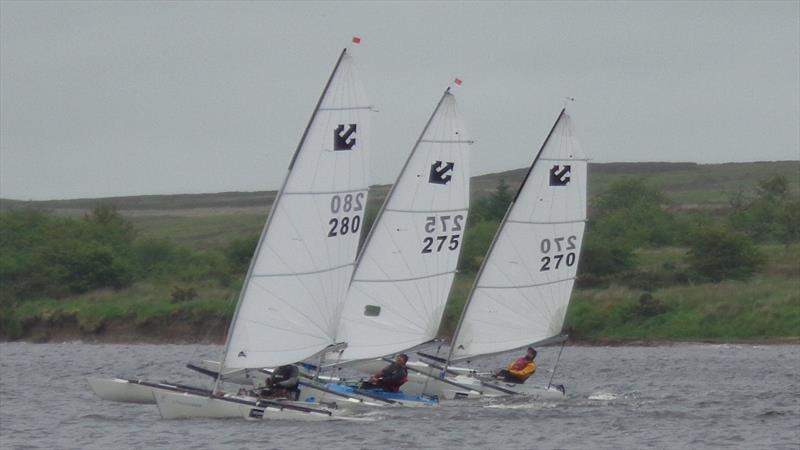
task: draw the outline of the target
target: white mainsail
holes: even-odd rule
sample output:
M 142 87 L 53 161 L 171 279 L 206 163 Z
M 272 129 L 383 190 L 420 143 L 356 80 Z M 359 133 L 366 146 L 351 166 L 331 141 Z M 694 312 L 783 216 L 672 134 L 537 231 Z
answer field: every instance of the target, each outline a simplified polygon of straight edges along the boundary
M 338 313 L 344 300 L 353 271 L 367 196 L 369 104 L 356 72 L 352 56 L 344 49 L 340 56 L 295 153 L 283 186 L 274 203 L 246 278 L 229 332 L 223 361 L 225 369 L 272 367 L 304 360 L 334 343 Z
M 561 332 L 576 274 L 586 218 L 587 172 L 587 159 L 575 137 L 571 117 L 562 110 L 507 212 L 478 276 L 452 341 L 450 361 L 467 359 L 475 356 L 502 352 L 526 346 L 554 336 Z
M 348 346 L 341 356 L 345 360 L 375 358 L 407 349 L 435 338 L 453 280 L 463 240 L 469 202 L 469 140 L 465 129 L 458 116 L 454 97 L 448 88 L 443 95 L 412 151 L 375 222 L 358 262 L 341 318 L 337 340 L 347 342 Z

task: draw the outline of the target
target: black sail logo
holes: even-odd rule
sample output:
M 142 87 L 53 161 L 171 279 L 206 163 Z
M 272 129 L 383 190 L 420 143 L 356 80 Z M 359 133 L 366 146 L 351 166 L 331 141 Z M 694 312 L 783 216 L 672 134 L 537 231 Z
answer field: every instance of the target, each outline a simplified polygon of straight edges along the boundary
M 441 161 L 437 161 L 431 165 L 429 179 L 429 183 L 445 185 L 450 182 L 452 177 L 449 173 L 453 171 L 454 167 L 454 162 L 448 162 L 444 163 Z
M 334 131 L 334 151 L 351 150 L 356 143 L 356 132 L 357 124 L 339 124 Z
M 565 186 L 569 183 L 571 179 L 570 175 L 571 169 L 570 165 L 555 165 L 550 169 L 549 186 Z

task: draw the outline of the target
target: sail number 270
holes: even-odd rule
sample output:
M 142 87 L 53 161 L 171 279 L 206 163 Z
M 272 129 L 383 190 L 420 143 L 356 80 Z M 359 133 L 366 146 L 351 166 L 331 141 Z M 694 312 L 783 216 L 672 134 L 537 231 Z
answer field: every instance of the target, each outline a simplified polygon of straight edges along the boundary
M 361 192 L 355 194 L 335 195 L 331 197 L 330 205 L 331 213 L 334 214 L 344 213 L 345 217 L 334 217 L 330 219 L 328 223 L 330 227 L 328 237 L 333 237 L 358 232 L 360 228 L 361 216 L 358 212 L 363 210 L 363 202 L 365 194 Z M 347 215 L 352 212 L 357 213 L 351 216 Z
M 540 251 L 546 255 L 541 258 L 542 265 L 539 271 L 544 271 L 555 270 L 561 267 L 562 263 L 569 267 L 575 264 L 576 257 L 575 252 L 569 250 L 575 250 L 575 246 L 576 236 L 572 235 L 567 237 L 558 237 L 551 239 L 543 239 L 540 244 Z
M 445 248 L 452 251 L 457 249 L 460 243 L 460 235 L 463 225 L 464 215 L 458 215 L 452 216 L 448 215 L 426 217 L 424 228 L 425 232 L 434 236 L 428 236 L 423 239 L 423 247 L 421 253 L 425 254 L 434 252 L 440 252 Z M 459 232 L 459 233 L 449 234 L 452 232 Z

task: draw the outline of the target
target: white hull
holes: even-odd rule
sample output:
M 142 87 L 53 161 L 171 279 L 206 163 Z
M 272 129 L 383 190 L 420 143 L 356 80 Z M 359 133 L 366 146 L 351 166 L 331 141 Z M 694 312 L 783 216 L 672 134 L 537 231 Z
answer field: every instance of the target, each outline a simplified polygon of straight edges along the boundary
M 514 384 L 490 379 L 490 372 L 478 372 L 474 369 L 463 367 L 448 366 L 448 375 L 443 381 L 439 377 L 441 369 L 420 361 L 410 361 L 406 364 L 409 369 L 408 380 L 401 388 L 403 392 L 409 394 L 433 396 L 447 400 L 486 397 L 498 397 L 512 395 L 520 395 L 529 396 L 532 400 L 545 399 L 555 400 L 564 398 L 565 394 L 554 387 L 549 388 L 531 383 Z M 387 361 L 380 359 L 373 359 L 353 362 L 346 366 L 368 373 L 377 373 L 387 365 Z M 492 386 L 496 386 L 501 389 L 493 389 Z
M 473 388 L 456 386 L 446 381 L 453 381 L 447 378 L 444 382 L 435 376 L 427 376 L 415 373 L 409 373 L 408 380 L 402 387 L 402 391 L 411 394 L 420 395 L 435 396 L 441 399 L 448 400 L 470 398 L 477 398 L 481 397 L 481 393 Z
M 233 418 L 250 417 L 260 419 L 309 421 L 332 420 L 334 412 L 316 405 L 303 405 L 298 402 L 288 402 L 284 405 L 275 402 L 265 405 L 261 402 L 257 402 L 254 398 L 242 397 L 229 395 L 224 397 L 207 397 L 188 393 L 156 392 L 155 397 L 162 419 L 218 418 Z
M 198 394 L 202 394 L 211 392 L 204 389 L 195 387 L 165 383 L 150 382 L 145 380 L 133 380 L 118 378 L 109 379 L 91 378 L 87 379 L 90 386 L 97 396 L 105 400 L 127 403 L 150 404 L 155 404 L 154 393 L 161 392 L 188 392 Z
M 97 396 L 105 400 L 127 403 L 150 404 L 157 404 L 154 395 L 162 392 L 177 393 L 190 393 L 204 397 L 211 392 L 195 388 L 164 383 L 158 383 L 141 380 L 130 380 L 118 378 L 110 379 L 88 378 L 89 385 Z M 311 382 L 302 382 L 300 386 L 301 390 L 300 401 L 294 403 L 301 405 L 320 403 L 325 407 L 327 403 L 341 410 L 351 410 L 384 406 L 388 403 L 363 397 L 348 396 L 328 391 L 324 387 L 316 388 Z
M 153 396 L 153 388 L 149 386 L 144 386 L 128 380 L 116 378 L 110 379 L 88 378 L 89 385 L 96 395 L 105 400 L 128 403 L 151 404 L 155 403 Z
M 482 397 L 497 397 L 521 395 L 528 397 L 532 400 L 556 400 L 565 398 L 565 393 L 554 386 L 550 387 L 538 385 L 531 383 L 511 383 L 494 380 L 482 380 L 473 376 L 465 375 L 460 375 L 449 379 L 461 385 L 471 385 L 477 390 L 482 391 Z M 496 389 L 492 386 L 500 388 Z
M 443 381 L 438 377 L 440 369 L 419 361 L 408 362 L 409 372 L 408 382 L 402 386 L 402 391 L 411 394 L 434 396 L 447 400 L 486 397 L 498 397 L 512 395 L 520 395 L 529 396 L 532 400 L 545 399 L 557 400 L 565 398 L 565 393 L 554 387 L 549 388 L 529 383 L 517 384 L 488 379 L 488 373 L 476 373 L 474 369 L 454 367 L 448 367 L 448 372 L 456 373 L 455 377 L 449 374 Z M 363 367 L 371 369 L 378 366 L 379 360 L 375 360 L 371 365 L 365 364 L 359 368 Z M 496 389 L 491 386 L 500 388 Z
M 333 413 L 329 416 L 316 414 L 308 417 L 296 417 L 286 414 L 286 411 L 281 411 L 273 408 L 253 407 L 243 412 L 242 417 L 246 420 L 252 421 L 265 420 L 289 420 L 312 421 L 325 421 L 336 420 L 362 422 L 371 422 L 375 420 L 371 418 L 352 417 L 337 413 Z
M 200 396 L 192 394 L 163 391 L 154 392 L 155 399 L 162 418 L 167 419 L 210 418 L 234 418 L 241 417 L 244 410 L 248 410 L 249 406 L 255 406 L 255 401 L 252 405 L 242 404 L 237 402 L 227 401 L 217 398 Z

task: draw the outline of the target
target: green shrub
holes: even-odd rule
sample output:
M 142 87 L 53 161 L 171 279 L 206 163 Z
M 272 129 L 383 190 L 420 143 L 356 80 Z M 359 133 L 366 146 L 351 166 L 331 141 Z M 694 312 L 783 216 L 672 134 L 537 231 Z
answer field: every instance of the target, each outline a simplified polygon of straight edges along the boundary
M 480 222 L 475 224 L 468 224 L 463 239 L 463 247 L 458 266 L 460 270 L 467 272 L 476 273 L 479 269 L 493 239 L 497 230 L 499 224 L 496 222 Z
M 638 303 L 629 309 L 630 317 L 634 319 L 648 318 L 663 314 L 669 311 L 670 307 L 654 297 L 650 292 L 641 294 L 638 300 Z
M 701 280 L 707 280 L 718 282 L 727 279 L 745 280 L 750 278 L 764 266 L 765 258 L 749 238 L 741 234 L 732 232 L 722 227 L 709 226 L 696 229 L 688 239 L 690 248 L 686 258 L 691 274 Z
M 756 198 L 747 200 L 741 190 L 730 199 L 731 212 L 728 218 L 728 222 L 733 228 L 746 234 L 757 241 L 776 241 L 786 243 L 797 242 L 800 238 L 800 198 L 791 195 L 788 179 L 781 175 L 774 175 L 759 181 L 756 191 Z
M 499 181 L 495 191 L 488 195 L 476 198 L 472 202 L 469 215 L 468 222 L 473 224 L 485 221 L 494 222 L 498 222 L 502 220 L 514 196 L 505 180 L 502 177 Z
M 632 248 L 643 246 L 663 246 L 672 244 L 676 239 L 678 228 L 675 218 L 666 208 L 668 202 L 660 192 L 646 185 L 643 179 L 636 178 L 624 178 L 611 184 L 608 190 L 597 197 L 594 207 L 589 231 L 597 239 L 618 241 Z
M 198 296 L 196 289 L 192 286 L 181 286 L 177 285 L 172 287 L 171 293 L 172 303 L 192 300 Z
M 111 207 L 99 207 L 81 219 L 65 218 L 24 210 L 13 210 L 0 215 L 0 254 L 4 255 L 0 261 L 0 282 L 3 286 L 2 300 L 3 304 L 38 296 L 49 296 L 60 297 L 93 289 L 107 287 L 118 289 L 129 285 L 135 279 L 131 254 L 131 244 L 135 236 L 132 226 L 126 222 Z
M 598 277 L 620 274 L 630 270 L 634 267 L 635 259 L 632 246 L 621 240 L 605 239 L 593 233 L 588 233 L 584 240 L 582 251 L 579 263 L 579 274 L 584 275 L 590 274 Z
M 137 267 L 137 271 L 141 277 L 147 277 L 162 274 L 169 271 L 172 260 L 174 258 L 176 251 L 175 245 L 169 241 L 162 239 L 156 239 L 148 238 L 135 243 L 133 247 L 133 259 Z
M 244 273 L 246 272 L 250 263 L 251 259 L 254 254 L 260 236 L 250 236 L 250 237 L 233 240 L 227 244 L 223 251 L 224 254 L 231 266 L 231 271 Z

